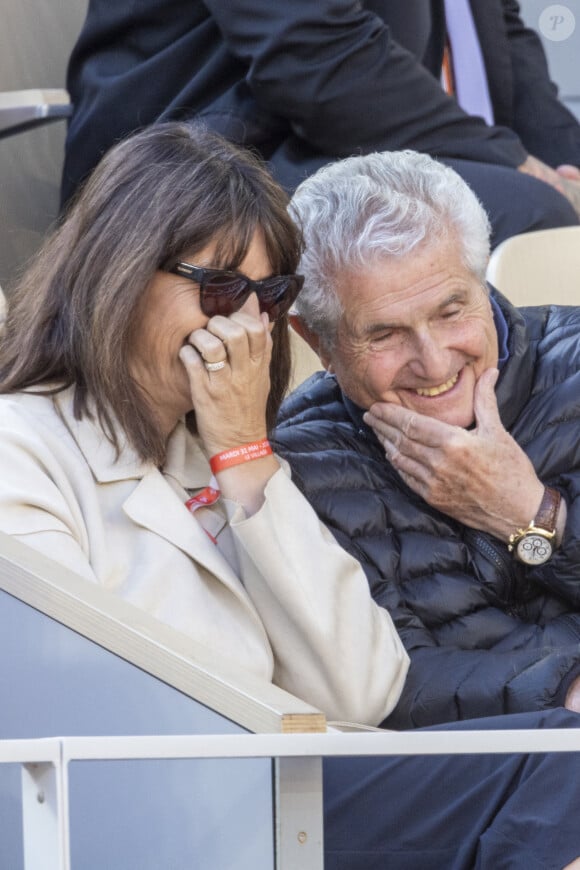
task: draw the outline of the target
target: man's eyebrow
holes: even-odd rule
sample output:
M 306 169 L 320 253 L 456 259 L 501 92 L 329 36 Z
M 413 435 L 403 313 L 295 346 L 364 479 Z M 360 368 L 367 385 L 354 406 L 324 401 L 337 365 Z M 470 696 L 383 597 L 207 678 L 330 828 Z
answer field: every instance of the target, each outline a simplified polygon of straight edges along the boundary
M 458 290 L 451 293 L 437 304 L 433 307 L 433 314 L 439 314 L 445 311 L 449 306 L 465 304 L 468 298 L 468 292 L 465 290 Z
M 454 292 L 437 306 L 439 310 L 444 308 L 451 304 L 465 301 L 467 294 L 465 290 L 459 290 Z
M 391 322 L 387 321 L 378 321 L 366 325 L 364 329 L 364 335 L 371 338 L 375 335 L 392 330 L 400 329 L 405 327 L 405 325 L 395 321 Z M 462 289 L 455 291 L 434 306 L 434 312 L 440 312 L 450 305 L 465 302 L 468 292 Z
M 379 321 L 381 322 L 375 322 L 367 325 L 364 330 L 364 335 L 372 338 L 374 335 L 391 331 L 400 328 L 401 324 Z

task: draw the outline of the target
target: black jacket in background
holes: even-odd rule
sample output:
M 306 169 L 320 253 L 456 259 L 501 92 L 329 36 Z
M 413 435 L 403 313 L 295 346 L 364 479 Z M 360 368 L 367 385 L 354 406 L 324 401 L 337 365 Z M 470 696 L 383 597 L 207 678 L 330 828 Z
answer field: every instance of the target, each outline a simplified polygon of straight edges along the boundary
M 390 727 L 405 728 L 463 719 L 548 708 L 562 704 L 570 682 L 580 671 L 580 308 L 547 307 L 518 310 L 496 294 L 509 324 L 509 359 L 503 368 L 496 388 L 502 422 L 532 460 L 540 480 L 561 490 L 569 510 L 564 544 L 546 565 L 531 570 L 513 560 L 504 542 L 464 526 L 431 507 L 405 485 L 387 460 L 372 431 L 362 421 L 362 412 L 342 396 L 334 376 L 316 374 L 285 401 L 274 440 L 276 451 L 290 462 L 294 480 L 344 548 L 362 563 L 375 600 L 390 610 L 412 662 L 399 704 L 385 724 Z
M 580 124 L 557 99 L 538 36 L 523 26 L 515 0 L 471 0 L 486 67 L 497 126 L 489 129 L 481 119 L 466 115 L 440 88 L 439 77 L 444 41 L 443 0 L 188 0 L 90 0 L 86 21 L 69 63 L 67 85 L 75 108 L 68 133 L 62 195 L 65 200 L 114 141 L 157 120 L 202 117 L 213 128 L 240 144 L 255 146 L 268 159 L 280 181 L 292 190 L 303 172 L 304 160 L 311 171 L 333 158 L 369 151 L 409 147 L 439 157 L 460 158 L 515 167 L 523 162 L 528 151 L 553 166 L 563 162 L 580 165 Z

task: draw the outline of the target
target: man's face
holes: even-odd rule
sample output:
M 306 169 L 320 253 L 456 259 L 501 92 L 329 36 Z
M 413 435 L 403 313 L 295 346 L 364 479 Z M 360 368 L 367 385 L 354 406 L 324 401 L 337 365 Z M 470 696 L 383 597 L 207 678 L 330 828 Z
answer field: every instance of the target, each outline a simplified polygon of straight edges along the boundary
M 338 327 L 335 347 L 328 355 L 329 369 L 335 373 L 344 392 L 357 404 L 367 410 L 376 401 L 392 402 L 453 425 L 468 427 L 474 422 L 474 387 L 483 371 L 498 364 L 498 346 L 491 305 L 485 289 L 465 267 L 452 240 L 414 251 L 397 261 L 376 262 L 359 274 L 346 274 L 338 292 L 344 311 Z

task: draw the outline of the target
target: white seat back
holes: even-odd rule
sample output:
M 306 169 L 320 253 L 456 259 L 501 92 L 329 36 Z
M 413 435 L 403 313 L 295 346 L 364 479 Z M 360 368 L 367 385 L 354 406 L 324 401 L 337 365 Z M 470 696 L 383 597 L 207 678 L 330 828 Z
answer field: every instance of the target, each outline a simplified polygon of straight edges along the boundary
M 575 226 L 531 232 L 508 238 L 495 249 L 491 256 L 487 272 L 487 280 L 517 306 L 543 304 L 580 305 L 580 226 Z

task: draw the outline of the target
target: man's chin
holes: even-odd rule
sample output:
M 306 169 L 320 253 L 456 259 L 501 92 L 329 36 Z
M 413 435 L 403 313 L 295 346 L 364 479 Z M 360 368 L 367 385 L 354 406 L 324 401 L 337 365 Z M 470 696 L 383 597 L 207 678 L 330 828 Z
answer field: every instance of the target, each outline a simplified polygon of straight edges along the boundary
M 440 418 L 435 418 L 441 420 L 449 425 L 454 426 L 459 428 L 470 429 L 475 425 L 475 419 L 473 413 L 466 413 L 464 414 L 456 414 L 444 415 Z
M 466 429 L 472 428 L 475 423 L 475 418 L 473 409 L 438 409 L 434 407 L 431 409 L 422 402 L 420 407 L 414 404 L 411 408 L 408 404 L 407 409 L 447 424 L 448 425 Z

